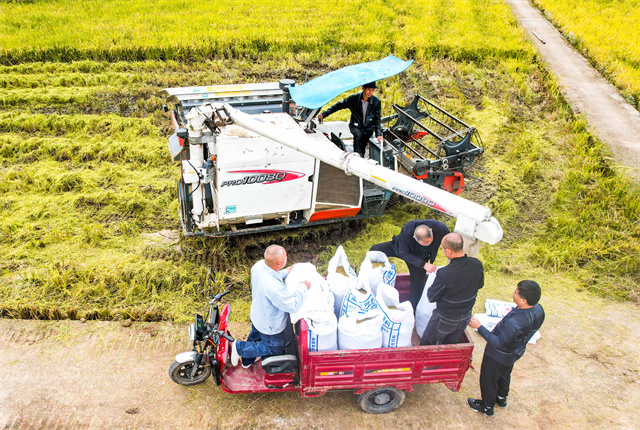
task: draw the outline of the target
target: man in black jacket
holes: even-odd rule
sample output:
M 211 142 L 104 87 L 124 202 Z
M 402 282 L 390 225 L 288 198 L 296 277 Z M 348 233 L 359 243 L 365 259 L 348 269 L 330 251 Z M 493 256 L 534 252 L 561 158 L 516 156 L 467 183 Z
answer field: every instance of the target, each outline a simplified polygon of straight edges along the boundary
M 442 240 L 442 248 L 445 255 L 449 260 L 449 264 L 439 269 L 433 282 L 427 292 L 428 301 L 437 304 L 422 336 L 420 345 L 433 345 L 458 343 L 467 325 L 470 321 L 478 290 L 484 286 L 483 264 L 477 259 L 464 254 L 462 236 L 457 233 L 449 233 Z
M 318 115 L 319 121 L 340 110 L 347 109 L 351 110 L 351 116 L 349 124 L 349 128 L 354 138 L 354 151 L 364 157 L 366 147 L 369 140 L 374 132 L 379 142 L 383 142 L 381 127 L 381 103 L 379 99 L 373 95 L 377 86 L 375 81 L 362 86 L 362 92 L 348 97 L 337 103 Z
M 401 258 L 407 265 L 410 275 L 410 302 L 415 310 L 422 295 L 428 273 L 437 270 L 433 263 L 436 258 L 443 237 L 448 234 L 449 230 L 445 224 L 439 221 L 428 219 L 410 221 L 403 226 L 399 234 L 393 237 L 391 241 L 377 244 L 371 247 L 370 251 L 382 251 L 389 257 Z
M 543 323 L 545 315 L 544 310 L 538 302 L 541 296 L 541 288 L 535 281 L 525 280 L 518 283 L 517 287 L 513 294 L 513 299 L 517 306 L 502 319 L 491 332 L 487 329 L 475 318 L 471 319 L 469 326 L 478 330 L 479 333 L 487 342 L 483 357 L 480 376 L 480 384 L 482 399 L 468 399 L 468 405 L 475 410 L 489 416 L 493 416 L 495 403 L 501 407 L 506 407 L 510 384 L 511 373 L 515 362 L 524 354 L 527 343 Z

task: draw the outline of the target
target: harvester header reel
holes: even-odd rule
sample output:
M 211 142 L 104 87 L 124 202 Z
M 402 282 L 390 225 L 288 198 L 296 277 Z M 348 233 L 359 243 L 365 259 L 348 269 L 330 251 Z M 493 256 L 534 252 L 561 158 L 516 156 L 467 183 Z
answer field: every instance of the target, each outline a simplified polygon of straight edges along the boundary
M 464 188 L 464 176 L 477 163 L 484 151 L 481 139 L 476 129 L 468 125 L 450 113 L 420 95 L 416 94 L 408 105 L 392 104 L 394 113 L 382 120 L 388 123 L 395 119 L 395 123 L 386 130 L 385 137 L 399 153 L 400 164 L 415 177 L 431 185 L 459 194 Z

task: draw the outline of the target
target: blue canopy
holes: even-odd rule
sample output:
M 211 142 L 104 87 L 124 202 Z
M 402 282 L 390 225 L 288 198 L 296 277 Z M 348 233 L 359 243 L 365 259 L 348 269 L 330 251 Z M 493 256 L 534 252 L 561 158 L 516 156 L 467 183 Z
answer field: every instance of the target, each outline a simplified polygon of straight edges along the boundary
M 297 105 L 312 109 L 320 108 L 341 94 L 352 89 L 363 85 L 367 83 L 390 77 L 400 73 L 406 69 L 412 64 L 413 60 L 404 61 L 394 56 L 390 55 L 386 58 L 377 61 L 348 66 L 318 77 L 300 86 L 290 88 L 291 97 Z

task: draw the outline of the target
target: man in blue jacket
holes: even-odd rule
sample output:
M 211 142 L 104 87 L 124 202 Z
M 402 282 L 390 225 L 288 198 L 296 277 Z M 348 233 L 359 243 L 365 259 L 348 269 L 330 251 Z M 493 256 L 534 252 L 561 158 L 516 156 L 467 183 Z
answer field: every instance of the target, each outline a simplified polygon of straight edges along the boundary
M 426 281 L 427 274 L 436 270 L 434 263 L 443 237 L 449 233 L 448 227 L 443 222 L 428 219 L 410 221 L 403 226 L 399 234 L 393 237 L 391 241 L 377 244 L 371 247 L 369 251 L 381 251 L 389 257 L 401 258 L 407 265 L 410 275 L 410 301 L 415 311 L 422 295 Z
M 545 316 L 544 310 L 538 302 L 541 296 L 541 289 L 537 281 L 525 280 L 518 283 L 517 287 L 513 294 L 513 299 L 517 306 L 502 319 L 491 332 L 486 328 L 475 318 L 471 319 L 469 326 L 478 330 L 478 332 L 487 342 L 483 357 L 480 376 L 480 384 L 482 399 L 468 399 L 468 405 L 474 410 L 489 416 L 494 415 L 494 405 L 506 407 L 510 384 L 511 373 L 515 362 L 524 354 L 527 343 L 543 323 Z
M 351 113 L 349 128 L 354 138 L 354 152 L 359 153 L 363 158 L 369 140 L 374 133 L 380 143 L 384 142 L 383 141 L 381 126 L 381 103 L 379 99 L 373 95 L 377 86 L 375 81 L 362 86 L 362 92 L 358 94 L 354 94 L 335 104 L 320 114 L 316 117 L 320 120 L 338 111 L 345 109 L 349 109 Z

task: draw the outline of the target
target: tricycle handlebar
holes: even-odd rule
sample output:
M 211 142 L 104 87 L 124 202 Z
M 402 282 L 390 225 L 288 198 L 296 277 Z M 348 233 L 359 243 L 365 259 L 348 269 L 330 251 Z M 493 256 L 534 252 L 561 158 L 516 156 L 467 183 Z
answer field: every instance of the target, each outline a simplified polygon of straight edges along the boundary
M 236 340 L 231 336 L 222 331 L 218 331 L 218 334 L 222 337 L 226 339 L 231 342 L 233 342 Z
M 213 297 L 210 303 L 211 304 L 215 303 L 215 302 L 220 300 L 221 298 L 231 292 L 228 290 L 214 296 Z

